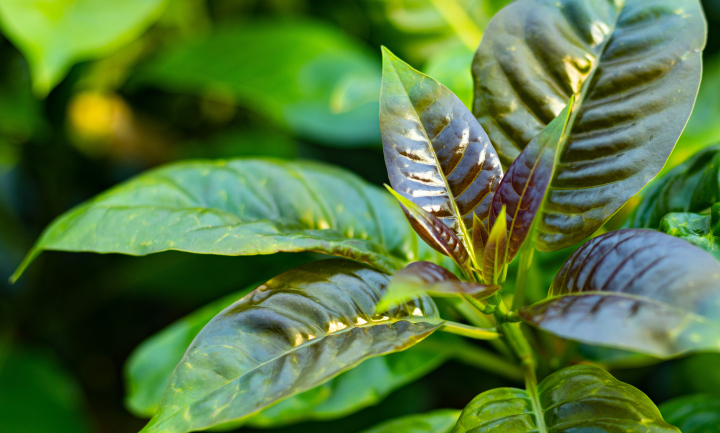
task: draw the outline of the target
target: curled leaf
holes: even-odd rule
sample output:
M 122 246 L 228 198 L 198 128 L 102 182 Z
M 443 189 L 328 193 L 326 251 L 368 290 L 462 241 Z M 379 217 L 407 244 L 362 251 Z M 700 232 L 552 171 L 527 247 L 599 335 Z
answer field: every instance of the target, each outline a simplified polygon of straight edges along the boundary
M 506 269 L 506 261 L 508 247 L 506 209 L 503 205 L 490 231 L 485 249 L 483 264 L 483 279 L 486 284 L 497 284 L 504 281 Z

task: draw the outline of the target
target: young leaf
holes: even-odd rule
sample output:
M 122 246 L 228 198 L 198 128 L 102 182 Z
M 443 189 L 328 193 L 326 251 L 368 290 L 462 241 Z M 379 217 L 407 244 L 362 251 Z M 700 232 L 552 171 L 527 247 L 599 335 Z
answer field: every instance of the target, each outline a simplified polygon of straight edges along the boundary
M 477 215 L 473 215 L 473 232 L 472 236 L 473 244 L 473 249 L 475 256 L 475 262 L 479 264 L 483 264 L 485 246 L 489 236 L 489 233 L 485 223 L 483 223 Z
M 380 123 L 386 164 L 390 181 L 396 191 L 427 211 L 433 214 L 454 231 L 470 250 L 467 228 L 472 222 L 473 214 L 477 214 L 484 222 L 487 218 L 493 193 L 502 176 L 502 168 L 495 152 L 486 134 L 469 111 L 455 95 L 435 80 L 413 69 L 383 47 L 383 76 L 380 103 Z
M 588 365 L 576 365 L 559 371 L 549 376 L 538 385 L 536 397 L 527 391 L 514 388 L 498 388 L 484 392 L 471 401 L 463 411 L 453 433 L 497 432 L 508 433 L 550 432 L 628 432 L 679 433 L 679 430 L 663 421 L 661 414 L 650 399 L 638 389 L 619 381 L 602 369 Z
M 539 249 L 543 251 L 557 250 L 580 241 L 594 232 L 660 171 L 682 131 L 692 110 L 701 77 L 701 54 L 706 38 L 706 24 L 698 0 L 656 0 L 595 1 L 583 0 L 520 0 L 512 3 L 495 16 L 487 28 L 473 63 L 475 90 L 474 113 L 496 147 L 502 163 L 508 166 L 539 132 L 558 115 L 573 95 L 577 95 L 577 106 L 568 124 L 568 135 L 549 189 L 546 204 L 539 227 Z
M 370 429 L 365 430 L 361 433 L 450 433 L 460 415 L 460 411 L 452 409 L 442 409 L 422 414 L 410 415 L 388 421 Z
M 558 147 L 562 142 L 575 98 L 571 96 L 570 101 L 563 111 L 551 122 L 525 147 L 520 155 L 514 160 L 502 180 L 493 198 L 489 220 L 492 228 L 502 208 L 506 208 L 506 214 L 508 231 L 507 238 L 507 250 L 506 263 L 512 261 L 530 232 L 534 220 L 544 201 L 547 189 L 554 172 L 559 151 Z
M 405 268 L 395 273 L 389 283 L 386 291 L 377 307 L 377 311 L 384 311 L 393 306 L 424 293 L 434 297 L 447 297 L 465 295 L 471 296 L 477 299 L 485 299 L 499 290 L 500 286 L 490 286 L 460 281 L 453 273 L 442 267 L 430 262 L 422 261 L 412 263 Z
M 313 162 L 285 162 L 257 159 L 181 162 L 148 172 L 130 180 L 67 212 L 55 220 L 44 232 L 12 278 L 17 279 L 27 265 L 44 250 L 76 251 L 143 255 L 170 250 L 235 256 L 305 251 L 312 251 L 352 258 L 388 271 L 400 268 L 410 260 L 433 260 L 437 255 L 423 245 L 419 257 L 415 257 L 412 246 L 414 236 L 391 197 L 345 170 Z
M 208 323 L 195 339 L 173 372 L 158 412 L 143 431 L 150 432 L 181 433 L 210 427 L 247 417 L 277 402 L 317 386 L 366 359 L 406 349 L 422 340 L 443 325 L 435 306 L 428 297 L 418 298 L 382 314 L 374 314 L 375 309 L 388 281 L 387 276 L 365 265 L 341 259 L 333 259 L 308 264 L 287 272 L 269 281 L 226 309 Z
M 483 262 L 483 279 L 486 284 L 498 284 L 504 280 L 504 276 L 507 253 L 507 228 L 506 209 L 504 205 L 500 211 L 495 222 L 492 227 L 486 245 Z
M 426 211 L 421 207 L 399 194 L 391 188 L 386 186 L 389 192 L 397 198 L 405 215 L 414 231 L 431 247 L 437 251 L 453 259 L 460 268 L 469 272 L 468 267 L 469 254 L 461 239 L 441 221 L 432 214 Z
M 718 226 L 720 215 L 720 202 L 713 207 L 712 215 L 702 215 L 691 213 L 669 213 L 661 220 L 660 227 L 660 231 L 689 242 L 713 255 L 716 259 L 720 260 L 720 233 Z
M 656 180 L 643 194 L 643 198 L 628 222 L 628 228 L 648 228 L 657 229 L 663 217 L 669 213 L 676 212 L 701 212 L 707 209 L 720 200 L 720 146 L 712 146 L 702 150 L 683 163 L 670 170 L 667 174 Z
M 720 432 L 720 399 L 716 396 L 700 394 L 675 398 L 662 404 L 659 408 L 663 416 L 667 422 L 677 427 L 684 433 L 716 433 Z
M 660 357 L 669 357 L 690 351 L 705 350 L 720 351 L 720 263 L 700 249 L 684 241 L 655 231 L 635 229 L 627 229 L 608 233 L 592 239 L 575 252 L 565 263 L 553 281 L 548 299 L 520 310 L 520 315 L 526 320 L 544 330 L 562 337 L 588 343 L 625 349 Z

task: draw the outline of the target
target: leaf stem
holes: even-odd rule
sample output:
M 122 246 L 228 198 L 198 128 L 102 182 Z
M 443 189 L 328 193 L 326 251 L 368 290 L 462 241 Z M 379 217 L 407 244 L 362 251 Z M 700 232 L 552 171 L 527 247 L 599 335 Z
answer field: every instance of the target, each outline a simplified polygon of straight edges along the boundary
M 490 340 L 499 338 L 500 334 L 494 329 L 490 329 L 480 328 L 450 321 L 446 321 L 439 329 L 442 331 L 459 335 L 466 337 L 483 340 Z

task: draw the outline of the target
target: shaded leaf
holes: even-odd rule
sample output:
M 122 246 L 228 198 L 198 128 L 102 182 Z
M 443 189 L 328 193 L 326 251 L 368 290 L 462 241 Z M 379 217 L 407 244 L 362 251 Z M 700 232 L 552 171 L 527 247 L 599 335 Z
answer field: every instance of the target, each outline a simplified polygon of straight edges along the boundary
M 474 113 L 494 144 L 503 164 L 509 165 L 526 145 L 564 108 L 572 95 L 577 95 L 577 107 L 570 119 L 567 138 L 551 183 L 539 230 L 539 250 L 550 251 L 569 246 L 592 234 L 660 171 L 679 137 L 692 110 L 701 77 L 701 54 L 706 38 L 706 24 L 698 0 L 616 1 L 564 0 L 521 0 L 512 3 L 495 16 L 488 27 L 473 63 L 475 90 Z
M 460 414 L 460 410 L 448 409 L 443 409 L 421 414 L 409 415 L 388 421 L 369 429 L 363 431 L 362 433 L 394 433 L 398 432 L 409 433 L 449 433 L 454 426 Z
M 394 274 L 382 298 L 377 307 L 377 311 L 384 311 L 390 307 L 413 298 L 423 293 L 435 297 L 446 297 L 466 295 L 479 299 L 485 299 L 499 290 L 500 286 L 490 286 L 469 282 L 460 281 L 453 273 L 446 269 L 433 263 L 425 261 L 412 263 Z
M 702 150 L 655 181 L 643 194 L 643 199 L 626 225 L 635 228 L 647 228 L 658 229 L 661 219 L 667 214 L 673 212 L 701 212 L 711 207 L 720 197 L 720 146 L 713 146 Z
M 537 387 L 537 396 L 532 396 L 528 391 L 514 388 L 498 388 L 484 392 L 471 401 L 463 411 L 453 433 L 499 432 L 508 433 L 549 432 L 665 432 L 679 432 L 679 430 L 664 422 L 660 413 L 651 400 L 639 390 L 616 379 L 600 368 L 588 365 L 576 365 L 556 372 L 544 379 Z
M 700 249 L 684 241 L 655 231 L 635 229 L 628 229 L 608 233 L 592 239 L 575 252 L 565 263 L 553 282 L 548 299 L 520 310 L 521 317 L 542 329 L 562 337 L 592 344 L 603 345 L 640 352 L 660 357 L 668 357 L 691 351 L 720 349 L 720 263 Z
M 502 209 L 506 208 L 508 234 L 506 263 L 512 261 L 530 233 L 536 214 L 540 211 L 546 195 L 547 188 L 552 178 L 556 165 L 558 153 L 558 147 L 563 139 L 575 97 L 571 97 L 570 101 L 563 111 L 536 136 L 530 142 L 513 162 L 500 183 L 493 198 L 489 219 L 491 228 Z
M 372 54 L 340 29 L 318 21 L 292 19 L 256 20 L 236 25 L 221 25 L 206 37 L 180 40 L 162 52 L 139 72 L 136 79 L 139 83 L 152 85 L 172 92 L 197 95 L 226 103 L 231 101 L 260 113 L 279 124 L 287 127 L 300 137 L 331 146 L 350 147 L 380 144 L 380 137 L 378 124 L 378 92 L 380 88 L 380 68 Z
M 402 267 L 406 261 L 438 257 L 428 248 L 421 246 L 420 257 L 415 257 L 412 248 L 414 236 L 391 197 L 346 171 L 314 162 L 286 162 L 256 159 L 182 162 L 147 172 L 124 183 L 69 211 L 55 220 L 44 232 L 15 274 L 15 279 L 42 250 L 79 251 L 141 255 L 170 250 L 235 256 L 305 251 L 313 251 L 353 258 L 387 270 Z
M 506 209 L 504 205 L 500 211 L 495 222 L 492 227 L 486 245 L 483 264 L 483 279 L 486 284 L 497 284 L 504 281 L 506 270 L 507 244 L 507 228 Z
M 0 3 L 0 24 L 6 36 L 15 44 L 28 60 L 33 78 L 33 86 L 36 94 L 44 96 L 63 78 L 74 63 L 107 55 L 135 39 L 158 18 L 166 3 L 166 0 L 129 0 L 121 2 L 105 2 L 101 4 L 93 0 L 58 0 L 50 2 L 43 0 L 5 0 Z
M 429 298 L 418 298 L 382 314 L 374 314 L 375 309 L 388 281 L 387 276 L 362 264 L 340 259 L 334 259 L 308 264 L 287 272 L 269 281 L 227 308 L 207 324 L 195 339 L 176 368 L 165 391 L 159 411 L 143 431 L 152 432 L 185 432 L 214 426 L 247 417 L 272 404 L 317 386 L 366 359 L 406 349 L 426 337 L 442 324 L 435 306 Z
M 717 236 L 718 230 L 718 223 L 720 216 L 720 204 L 713 205 L 713 211 L 711 215 L 703 215 L 691 213 L 669 213 L 661 220 L 660 227 L 660 231 L 689 242 L 713 255 L 716 259 L 720 260 L 720 237 Z
M 692 395 L 675 398 L 660 405 L 660 411 L 667 422 L 676 426 L 684 433 L 720 433 L 720 400 L 716 396 L 704 395 Z
M 467 270 L 468 266 L 469 254 L 462 241 L 441 221 L 432 214 L 426 211 L 421 207 L 399 194 L 391 188 L 387 187 L 388 191 L 397 198 L 405 215 L 414 231 L 425 241 L 425 243 L 437 251 L 453 259 L 458 266 L 462 269 Z
M 477 214 L 483 222 L 487 219 L 493 193 L 502 176 L 502 169 L 496 154 L 486 134 L 469 111 L 455 95 L 435 80 L 415 70 L 383 48 L 383 77 L 380 102 L 380 123 L 386 164 L 390 181 L 394 190 L 435 216 L 452 230 L 471 249 L 467 228 L 472 222 L 473 214 Z

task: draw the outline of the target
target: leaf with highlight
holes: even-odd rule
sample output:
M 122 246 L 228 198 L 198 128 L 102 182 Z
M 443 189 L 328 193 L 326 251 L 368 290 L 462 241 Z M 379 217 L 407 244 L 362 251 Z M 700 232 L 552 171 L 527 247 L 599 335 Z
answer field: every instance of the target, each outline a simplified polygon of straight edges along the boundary
M 477 214 L 483 221 L 487 220 L 493 193 L 502 176 L 502 168 L 488 137 L 470 112 L 452 92 L 433 79 L 413 69 L 383 48 L 383 76 L 380 103 L 380 122 L 386 164 L 390 181 L 396 191 L 435 216 L 452 230 L 465 244 L 470 242 L 467 229 L 472 222 L 473 214 Z
M 430 262 L 423 261 L 412 263 L 394 274 L 383 297 L 377 307 L 378 311 L 383 311 L 393 306 L 422 294 L 426 294 L 435 297 L 449 297 L 466 295 L 471 296 L 479 300 L 487 298 L 497 292 L 501 288 L 497 286 L 490 286 L 469 282 L 460 281 L 453 273 L 442 267 Z
M 692 351 L 720 351 L 720 263 L 700 249 L 684 241 L 656 231 L 636 229 L 627 229 L 607 233 L 592 239 L 576 251 L 565 263 L 553 282 L 547 299 L 520 310 L 521 317 L 541 329 L 562 337 L 587 343 L 625 349 L 660 357 L 670 357 Z
M 660 231 L 684 240 L 704 250 L 713 255 L 716 259 L 720 260 L 720 228 L 717 224 L 720 220 L 720 203 L 713 206 L 711 215 L 703 215 L 691 213 L 669 213 L 660 221 Z
M 332 259 L 304 265 L 272 279 L 224 310 L 207 324 L 195 339 L 175 369 L 166 390 L 158 412 L 143 431 L 150 433 L 181 433 L 215 426 L 245 418 L 277 402 L 322 384 L 366 359 L 403 350 L 417 343 L 439 328 L 443 323 L 432 300 L 426 297 L 417 298 L 382 314 L 375 314 L 375 310 L 388 282 L 388 276 L 362 264 L 341 259 Z
M 503 282 L 505 278 L 508 245 L 507 238 L 507 230 L 506 207 L 502 206 L 497 218 L 490 231 L 484 255 L 483 268 L 483 279 L 486 284 L 497 284 Z
M 639 390 L 616 379 L 607 372 L 595 366 L 585 365 L 576 365 L 551 374 L 537 386 L 537 395 L 533 397 L 528 391 L 515 388 L 498 388 L 484 392 L 471 401 L 463 411 L 453 433 L 469 433 L 492 432 L 513 433 L 576 432 L 611 433 L 620 432 L 679 433 L 678 429 L 664 422 L 659 411 L 650 399 Z
M 689 118 L 699 87 L 707 26 L 698 0 L 519 0 L 512 3 L 495 16 L 487 28 L 473 63 L 475 86 L 474 113 L 492 141 L 504 165 L 509 165 L 538 133 L 559 114 L 573 95 L 577 95 L 577 106 L 568 125 L 568 134 L 551 183 L 538 229 L 538 250 L 547 251 L 558 250 L 580 241 L 593 233 L 661 170 Z

